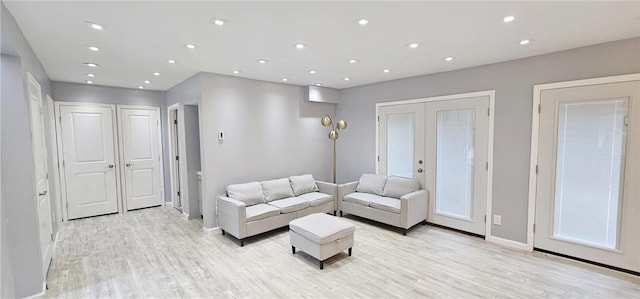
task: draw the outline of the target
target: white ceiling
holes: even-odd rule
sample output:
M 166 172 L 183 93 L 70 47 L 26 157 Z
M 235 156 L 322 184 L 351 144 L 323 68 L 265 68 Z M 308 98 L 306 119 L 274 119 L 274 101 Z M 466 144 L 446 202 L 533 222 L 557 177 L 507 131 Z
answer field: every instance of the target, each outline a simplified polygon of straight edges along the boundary
M 419 75 L 446 71 L 536 55 L 605 42 L 640 36 L 640 2 L 513 2 L 265 2 L 159 2 L 143 1 L 109 2 L 76 1 L 22 2 L 4 1 L 6 6 L 14 17 L 52 80 L 84 83 L 88 72 L 96 73 L 95 84 L 131 88 L 141 85 L 153 90 L 167 90 L 195 73 L 202 71 L 277 82 L 286 77 L 289 84 L 306 85 L 322 82 L 326 87 L 342 88 Z M 91 21 L 108 26 L 105 31 L 97 31 L 89 28 L 84 21 Z M 215 17 L 229 21 L 223 26 L 217 26 L 209 22 Z M 83 66 L 84 62 L 97 62 L 101 67 L 94 69 Z M 362 17 L 370 21 L 365 27 L 354 22 Z M 515 22 L 503 23 L 503 17 L 515 15 Z M 90 52 L 87 46 L 100 46 L 100 52 Z M 519 40 L 532 39 L 530 45 L 520 46 Z M 416 41 L 421 45 L 413 50 L 406 45 Z M 198 45 L 193 51 L 185 47 L 186 42 Z M 297 43 L 308 45 L 302 51 L 293 46 Z M 257 63 L 258 58 L 269 60 L 265 65 Z M 450 63 L 443 59 L 448 56 L 456 57 Z M 168 64 L 166 59 L 175 59 L 177 64 Z M 351 58 L 359 60 L 355 65 L 348 62 Z M 232 70 L 241 70 L 241 74 L 233 75 Z M 160 72 L 162 76 L 154 77 L 152 72 Z M 317 74 L 309 74 L 308 70 L 316 70 Z M 144 84 L 143 80 L 151 80 L 151 84 Z M 388 74 L 382 69 L 392 69 Z

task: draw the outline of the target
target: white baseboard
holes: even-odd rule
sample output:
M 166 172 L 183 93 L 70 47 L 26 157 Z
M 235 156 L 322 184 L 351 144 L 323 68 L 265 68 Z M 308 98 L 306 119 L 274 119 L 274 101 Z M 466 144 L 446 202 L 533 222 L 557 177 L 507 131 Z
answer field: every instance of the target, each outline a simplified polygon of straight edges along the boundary
M 56 233 L 54 241 L 54 243 L 53 251 L 54 253 L 57 246 L 57 244 L 59 237 L 59 233 L 60 233 L 59 229 Z
M 498 237 L 492 236 L 486 236 L 485 240 L 488 242 L 513 249 L 523 251 L 530 252 L 533 250 L 527 245 L 529 244 L 514 241 Z
M 25 297 L 22 299 L 26 299 L 39 298 L 45 295 L 46 291 L 46 281 L 47 280 L 43 281 L 42 290 L 41 292 L 36 294 Z
M 204 231 L 216 234 L 221 234 L 222 232 L 221 228 L 219 227 L 207 228 L 203 227 L 203 231 Z
M 183 211 L 182 213 L 183 219 L 188 221 L 189 220 L 190 220 L 189 216 L 190 217 L 188 213 L 187 215 L 187 213 Z

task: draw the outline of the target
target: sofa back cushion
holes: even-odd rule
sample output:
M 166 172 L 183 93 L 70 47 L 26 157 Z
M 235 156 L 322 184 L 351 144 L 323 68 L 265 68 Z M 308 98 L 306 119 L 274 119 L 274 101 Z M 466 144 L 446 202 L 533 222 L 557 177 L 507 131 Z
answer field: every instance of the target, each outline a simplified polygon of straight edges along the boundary
M 247 206 L 251 206 L 257 204 L 265 203 L 265 200 L 261 184 L 257 182 L 251 182 L 249 183 L 228 185 L 226 188 L 227 194 L 228 197 L 244 202 Z
M 393 176 L 388 177 L 381 196 L 399 198 L 404 195 L 418 190 L 420 189 L 420 183 L 418 180 L 411 178 L 405 178 Z
M 267 202 L 290 197 L 294 197 L 294 194 L 290 184 L 289 179 L 285 178 L 281 178 L 283 179 L 279 179 L 264 181 L 261 182 L 265 198 Z
M 311 192 L 315 192 L 319 191 L 319 189 L 314 178 L 311 174 L 304 174 L 306 175 L 294 176 L 290 176 L 289 179 L 293 193 L 297 196 Z
M 363 192 L 367 193 L 376 194 L 382 196 L 385 184 L 387 177 L 383 175 L 369 174 L 363 174 L 360 178 L 357 186 L 356 187 L 356 192 Z

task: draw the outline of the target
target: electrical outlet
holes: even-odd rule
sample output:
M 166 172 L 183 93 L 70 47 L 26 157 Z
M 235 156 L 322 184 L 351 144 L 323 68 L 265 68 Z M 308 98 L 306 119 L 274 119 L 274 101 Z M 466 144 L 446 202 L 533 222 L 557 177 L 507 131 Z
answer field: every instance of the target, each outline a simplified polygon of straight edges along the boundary
M 494 215 L 493 220 L 493 224 L 496 225 L 501 225 L 501 215 Z

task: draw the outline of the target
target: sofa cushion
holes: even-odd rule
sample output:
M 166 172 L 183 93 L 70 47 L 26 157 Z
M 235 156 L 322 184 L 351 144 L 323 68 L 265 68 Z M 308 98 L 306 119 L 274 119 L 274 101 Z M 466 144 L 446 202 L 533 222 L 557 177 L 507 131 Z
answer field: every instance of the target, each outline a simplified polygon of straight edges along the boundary
M 304 217 L 293 220 L 289 223 L 290 229 L 307 239 L 318 244 L 326 244 L 342 238 L 348 237 L 355 232 L 355 225 L 352 223 L 339 218 L 322 213 L 316 213 Z
M 358 204 L 365 206 L 369 206 L 369 204 L 372 200 L 373 199 L 380 197 L 380 196 L 373 194 L 367 193 L 355 192 L 346 195 L 343 197 L 343 201 Z
M 411 178 L 405 178 L 393 176 L 388 177 L 383 190 L 382 196 L 388 197 L 399 198 L 404 195 L 418 190 L 420 189 L 420 183 L 418 180 Z
M 284 213 L 289 213 L 301 210 L 307 208 L 311 204 L 305 200 L 301 198 L 297 197 L 291 197 L 282 199 L 269 202 L 268 204 L 273 206 L 279 209 L 281 213 L 286 214 Z
M 281 210 L 273 206 L 266 204 L 255 204 L 257 205 L 250 206 L 246 208 L 246 217 L 247 217 L 246 221 L 249 222 L 263 219 L 279 215 Z
M 386 197 L 376 197 L 370 201 L 369 206 L 372 208 L 386 211 L 398 214 L 400 214 L 401 201 L 400 200 L 396 198 Z
M 298 197 L 303 199 L 309 202 L 311 207 L 314 207 L 333 201 L 333 196 L 324 193 L 316 192 L 309 192 L 311 193 L 306 193 L 299 196 Z
M 299 195 L 311 192 L 315 192 L 320 191 L 318 187 L 315 180 L 311 174 L 304 174 L 306 175 L 294 176 L 289 176 L 289 180 L 295 196 L 299 196 Z
M 360 178 L 357 186 L 356 187 L 356 191 L 361 192 L 371 193 L 373 194 L 382 195 L 384 187 L 387 177 L 383 175 L 367 174 L 363 174 Z
M 265 200 L 261 184 L 257 182 L 251 182 L 249 183 L 228 185 L 226 188 L 227 194 L 228 197 L 244 202 L 247 206 L 251 206 L 256 204 L 265 203 Z
M 294 195 L 290 185 L 289 179 L 285 178 L 280 179 L 270 180 L 261 182 L 266 202 L 270 202 L 271 201 L 295 196 Z

